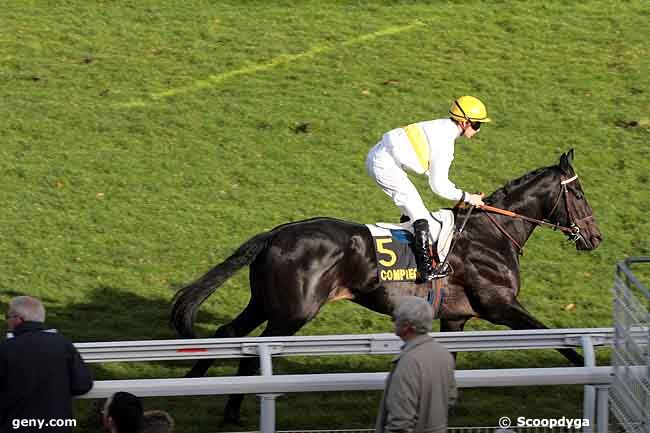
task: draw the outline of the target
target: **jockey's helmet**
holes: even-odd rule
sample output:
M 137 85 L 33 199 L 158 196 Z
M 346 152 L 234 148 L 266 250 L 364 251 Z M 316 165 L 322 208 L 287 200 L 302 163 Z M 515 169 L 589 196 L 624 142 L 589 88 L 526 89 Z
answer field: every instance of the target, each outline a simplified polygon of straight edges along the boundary
M 462 96 L 454 100 L 449 111 L 450 117 L 454 120 L 458 121 L 479 122 L 490 122 L 491 120 L 487 115 L 487 110 L 485 105 L 478 99 L 472 96 Z

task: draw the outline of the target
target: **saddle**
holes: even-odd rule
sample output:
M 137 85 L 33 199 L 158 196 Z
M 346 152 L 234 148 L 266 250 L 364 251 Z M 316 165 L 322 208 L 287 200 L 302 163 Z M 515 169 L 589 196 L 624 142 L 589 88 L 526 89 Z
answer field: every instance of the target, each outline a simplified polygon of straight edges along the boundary
M 431 242 L 433 246 L 434 253 L 434 266 L 443 261 L 446 257 L 450 248 L 455 226 L 455 218 L 452 209 L 442 209 L 430 213 L 432 219 L 442 226 L 437 240 L 432 237 Z M 413 242 L 413 233 L 414 233 L 412 221 L 401 223 L 391 223 L 379 222 L 375 224 L 366 224 L 373 238 L 384 238 L 392 236 L 393 233 L 406 232 L 409 234 L 400 234 L 396 235 L 401 239 L 405 236 L 410 236 L 410 240 L 409 244 Z

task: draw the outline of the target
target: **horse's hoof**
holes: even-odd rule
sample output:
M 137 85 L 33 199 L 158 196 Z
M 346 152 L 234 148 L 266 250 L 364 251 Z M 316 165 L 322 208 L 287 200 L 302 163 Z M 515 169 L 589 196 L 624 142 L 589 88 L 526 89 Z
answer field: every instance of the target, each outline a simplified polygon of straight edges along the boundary
M 241 420 L 240 413 L 240 408 L 234 404 L 229 401 L 224 408 L 223 418 L 222 422 L 222 426 L 231 425 L 240 426 L 238 427 L 243 427 L 243 424 Z

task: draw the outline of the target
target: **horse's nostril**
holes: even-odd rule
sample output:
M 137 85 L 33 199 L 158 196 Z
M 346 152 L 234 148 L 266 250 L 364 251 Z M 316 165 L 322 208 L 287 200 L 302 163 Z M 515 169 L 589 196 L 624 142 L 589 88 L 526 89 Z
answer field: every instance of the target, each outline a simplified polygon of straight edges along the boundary
M 600 244 L 602 240 L 602 236 L 600 234 L 596 234 L 596 235 L 591 236 L 590 240 L 591 244 L 594 249 Z

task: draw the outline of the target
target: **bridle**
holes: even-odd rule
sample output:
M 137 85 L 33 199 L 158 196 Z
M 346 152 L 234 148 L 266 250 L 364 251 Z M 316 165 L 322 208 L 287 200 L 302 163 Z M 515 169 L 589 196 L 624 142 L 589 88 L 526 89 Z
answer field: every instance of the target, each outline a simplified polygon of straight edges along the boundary
M 502 233 L 518 248 L 520 255 L 523 255 L 523 248 L 490 214 L 490 212 L 524 220 L 535 224 L 552 228 L 561 231 L 566 234 L 569 240 L 574 243 L 580 240 L 584 240 L 578 223 L 594 218 L 592 214 L 577 220 L 575 216 L 576 211 L 573 205 L 573 201 L 569 200 L 569 189 L 567 185 L 576 180 L 579 176 L 575 175 L 567 179 L 561 178 L 561 189 L 547 218 L 541 220 L 529 217 L 505 210 L 487 205 L 479 206 L 490 220 L 497 228 Z M 558 222 L 550 222 L 558 207 L 563 197 L 565 205 L 565 208 L 570 222 L 569 226 L 564 226 Z
M 561 191 L 556 200 L 549 214 L 549 219 L 553 216 L 558 206 L 562 196 L 564 197 L 565 207 L 570 223 L 569 227 L 570 231 L 568 234 L 570 240 L 574 242 L 574 243 L 583 238 L 580 231 L 579 224 L 586 220 L 593 219 L 593 213 L 579 219 L 576 219 L 576 213 L 573 201 L 569 200 L 568 196 L 569 192 L 568 184 L 578 179 L 578 175 L 574 175 L 573 177 L 561 181 Z M 575 196 L 579 195 L 574 192 Z M 559 224 L 555 225 L 559 228 Z

